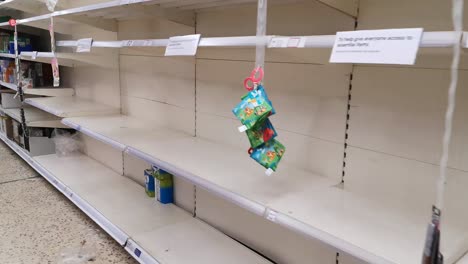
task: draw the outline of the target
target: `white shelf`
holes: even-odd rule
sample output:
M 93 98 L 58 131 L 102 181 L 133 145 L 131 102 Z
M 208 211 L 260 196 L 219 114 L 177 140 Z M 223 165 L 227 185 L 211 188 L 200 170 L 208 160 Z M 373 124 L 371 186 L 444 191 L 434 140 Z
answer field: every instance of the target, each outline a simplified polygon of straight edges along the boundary
M 48 96 L 53 97 L 69 97 L 74 95 L 74 89 L 72 88 L 34 88 L 30 89 L 24 89 L 24 93 L 30 95 Z
M 58 97 L 67 96 L 69 97 L 74 95 L 74 89 L 72 88 L 32 88 L 30 89 L 23 89 L 24 94 L 33 95 L 45 96 Z M 16 91 L 18 91 L 17 86 L 16 84 L 7 83 L 2 81 L 0 81 L 0 86 L 3 86 L 9 89 Z
M 38 156 L 34 160 L 50 174 L 66 186 L 68 195 L 81 197 L 82 201 L 91 206 L 135 242 L 140 247 L 161 263 L 189 263 L 194 260 L 200 263 L 236 263 L 240 260 L 244 263 L 270 263 L 258 255 L 204 223 L 194 218 L 186 212 L 174 205 L 163 205 L 158 203 L 153 199 L 147 197 L 142 187 L 84 155 L 60 158 L 55 155 Z
M 5 0 L 7 1 L 0 2 L 0 8 L 5 9 L 5 8 L 17 10 L 25 11 L 25 8 L 27 8 L 26 10 L 35 10 L 39 11 L 46 8 L 45 3 L 37 0 Z
M 335 187 L 335 181 L 293 167 L 283 163 L 273 177 L 266 177 L 263 169 L 250 159 L 246 152 L 168 129 L 153 127 L 147 123 L 123 116 L 89 117 L 66 118 L 61 122 L 88 135 L 166 169 L 258 215 L 266 217 L 276 223 L 317 239 L 370 263 L 416 263 L 420 261 L 428 218 L 426 214 L 418 214 L 419 210 L 412 210 L 389 208 L 374 202 L 374 198 Z M 447 264 L 455 260 L 468 250 L 468 231 L 450 226 L 444 228 L 443 250 Z
M 28 127 L 37 127 L 60 128 L 68 128 L 60 122 L 60 118 L 57 117 L 41 110 L 33 107 L 25 107 L 24 110 L 25 115 L 26 123 Z M 21 123 L 21 115 L 20 108 L 12 108 L 4 109 L 0 109 L 6 114 L 17 121 Z
M 43 110 L 59 117 L 70 117 L 83 116 L 98 115 L 115 114 L 120 112 L 120 109 L 102 104 L 97 103 L 90 100 L 84 99 L 79 98 L 74 96 L 68 97 L 54 97 L 32 98 L 25 99 L 25 103 L 33 106 Z
M 31 61 L 44 63 L 51 64 L 51 62 L 52 58 L 57 57 L 58 63 L 61 66 L 73 67 L 75 65 L 79 62 L 75 60 L 73 54 L 45 52 L 22 52 L 20 55 L 21 60 Z
M 0 53 L 0 57 L 3 58 L 9 58 L 14 59 L 16 57 L 15 54 L 4 53 Z
M 6 87 L 6 88 L 17 91 L 17 85 L 12 83 L 8 83 L 3 81 L 0 81 L 0 86 Z
M 95 54 L 79 53 L 63 53 L 41 52 L 34 51 L 32 52 L 22 52 L 20 56 L 21 60 L 25 60 L 30 61 L 51 64 L 52 58 L 57 58 L 59 65 L 68 67 L 83 66 L 91 65 L 105 67 L 112 67 L 114 62 L 105 56 L 99 56 Z
M 153 199 L 147 197 L 142 187 L 86 156 L 82 155 L 61 158 L 54 155 L 39 156 L 34 158 L 30 157 L 25 151 L 0 133 L 0 138 L 48 181 L 81 209 L 122 245 L 126 245 L 126 249 L 141 263 L 190 263 L 194 260 L 201 263 L 214 264 L 221 263 L 236 264 L 240 260 L 244 263 L 254 264 L 271 263 L 247 248 L 172 204 L 166 205 L 159 204 Z M 141 252 L 140 256 L 136 256 L 134 252 Z

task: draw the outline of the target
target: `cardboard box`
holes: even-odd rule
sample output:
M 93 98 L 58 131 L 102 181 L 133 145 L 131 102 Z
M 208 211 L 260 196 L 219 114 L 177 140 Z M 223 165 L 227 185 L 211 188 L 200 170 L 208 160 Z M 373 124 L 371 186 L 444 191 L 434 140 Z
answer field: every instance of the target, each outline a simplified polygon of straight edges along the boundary
M 31 137 L 29 138 L 30 148 L 30 155 L 34 157 L 35 156 L 47 155 L 56 153 L 55 146 L 53 139 L 46 137 Z

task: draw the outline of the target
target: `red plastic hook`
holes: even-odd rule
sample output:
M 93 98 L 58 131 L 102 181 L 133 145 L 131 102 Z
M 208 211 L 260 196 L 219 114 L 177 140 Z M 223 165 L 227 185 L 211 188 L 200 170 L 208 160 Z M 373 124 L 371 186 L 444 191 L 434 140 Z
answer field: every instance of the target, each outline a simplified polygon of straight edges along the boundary
M 9 21 L 9 25 L 13 27 L 17 25 L 17 21 L 14 19 L 10 19 Z
M 244 80 L 244 86 L 248 91 L 252 91 L 255 87 L 255 85 L 256 85 L 262 81 L 264 76 L 264 72 L 262 68 L 263 67 L 258 67 L 254 69 L 249 77 Z M 249 82 L 252 82 L 253 86 L 249 86 Z M 258 77 L 255 76 L 258 74 Z

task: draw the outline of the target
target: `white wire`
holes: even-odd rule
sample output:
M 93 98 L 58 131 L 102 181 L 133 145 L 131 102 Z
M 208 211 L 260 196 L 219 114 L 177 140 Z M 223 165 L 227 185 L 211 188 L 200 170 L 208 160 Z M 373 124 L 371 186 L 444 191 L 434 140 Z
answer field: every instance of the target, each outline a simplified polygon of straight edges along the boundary
M 461 50 L 461 42 L 457 41 L 453 48 L 453 59 L 451 67 L 451 81 L 448 93 L 448 104 L 445 119 L 445 129 L 443 138 L 442 153 L 440 162 L 439 173 L 440 173 L 437 185 L 436 207 L 442 211 L 444 204 L 444 199 L 445 187 L 447 179 L 447 168 L 449 156 L 449 148 L 451 140 L 453 123 L 453 119 L 456 103 L 456 93 L 458 82 L 458 72 Z M 464 0 L 452 0 L 452 15 L 454 28 L 460 41 L 461 40 L 463 27 L 463 8 Z

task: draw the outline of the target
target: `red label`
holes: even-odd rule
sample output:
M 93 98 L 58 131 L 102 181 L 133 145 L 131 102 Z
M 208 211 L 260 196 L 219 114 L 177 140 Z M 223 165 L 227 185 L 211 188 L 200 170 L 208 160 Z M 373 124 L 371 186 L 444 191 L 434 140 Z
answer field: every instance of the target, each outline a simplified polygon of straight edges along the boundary
M 14 19 L 10 19 L 9 21 L 9 25 L 12 26 L 12 27 L 17 25 L 16 20 Z

